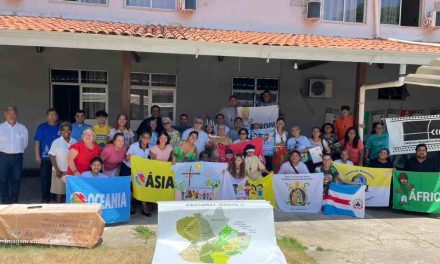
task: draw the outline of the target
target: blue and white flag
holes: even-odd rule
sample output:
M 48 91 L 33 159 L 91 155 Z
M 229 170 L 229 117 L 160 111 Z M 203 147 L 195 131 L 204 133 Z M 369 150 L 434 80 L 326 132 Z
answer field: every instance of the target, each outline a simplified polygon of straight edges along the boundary
M 347 185 L 331 183 L 330 185 L 328 194 L 324 195 L 323 202 L 323 210 L 324 214 L 329 215 L 345 215 L 355 217 L 364 218 L 365 210 L 365 185 Z
M 102 178 L 82 177 L 70 176 L 67 177 L 66 196 L 66 203 L 97 203 L 102 204 L 102 216 L 104 219 L 106 224 L 114 223 L 127 222 L 130 220 L 130 176 Z

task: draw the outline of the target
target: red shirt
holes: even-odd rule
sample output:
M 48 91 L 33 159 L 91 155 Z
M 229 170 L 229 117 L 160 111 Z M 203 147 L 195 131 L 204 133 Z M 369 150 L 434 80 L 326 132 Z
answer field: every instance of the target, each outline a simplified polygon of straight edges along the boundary
M 91 149 L 87 148 L 87 147 L 83 141 L 79 141 L 81 142 L 76 143 L 69 148 L 70 149 L 74 149 L 78 151 L 78 154 L 74 160 L 75 166 L 79 173 L 85 172 L 90 170 L 90 162 L 93 158 L 98 157 L 99 157 L 101 151 L 98 144 L 94 143 L 93 144 L 93 149 Z M 70 169 L 72 168 L 68 167 L 67 175 L 74 175 L 74 172 Z
M 349 116 L 347 119 L 337 118 L 339 119 L 335 120 L 334 125 L 336 134 L 338 137 L 340 141 L 344 139 L 345 134 L 348 129 L 348 128 L 353 127 L 353 116 Z

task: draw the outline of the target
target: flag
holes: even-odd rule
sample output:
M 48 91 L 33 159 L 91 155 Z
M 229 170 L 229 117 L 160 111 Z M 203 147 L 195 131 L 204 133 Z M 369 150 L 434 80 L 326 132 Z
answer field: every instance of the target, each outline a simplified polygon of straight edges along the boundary
M 252 200 L 264 200 L 269 201 L 274 208 L 276 208 L 275 196 L 274 195 L 273 184 L 272 182 L 274 174 L 272 173 L 271 173 L 261 179 L 254 181 L 255 180 L 248 179 L 251 189 L 249 193 L 249 199 Z
M 263 139 L 263 143 L 264 155 L 267 156 L 272 156 L 274 155 L 275 143 L 275 128 L 270 128 L 266 129 L 260 129 L 252 130 L 250 131 L 250 135 L 251 139 L 253 139 L 259 137 L 266 137 L 264 138 Z
M 340 177 L 348 181 L 361 183 L 366 186 L 365 198 L 367 207 L 372 207 L 389 206 L 389 201 L 391 180 L 393 172 L 393 169 L 376 168 L 372 168 L 357 166 L 353 166 L 342 164 L 333 163 L 333 166 L 338 170 Z
M 165 201 L 172 201 L 175 199 L 174 178 L 174 171 L 172 170 L 172 166 L 170 162 L 166 162 L 142 158 L 132 155 L 130 160 L 131 164 L 132 181 L 134 198 L 140 201 L 150 202 Z
M 274 173 L 278 173 L 282 164 L 286 161 L 288 160 L 288 155 L 287 150 L 284 146 L 283 148 L 276 148 L 275 154 L 272 158 L 272 166 Z
M 321 211 L 322 205 L 323 181 L 323 173 L 314 173 L 312 174 L 280 174 L 274 175 L 273 183 L 276 200 L 278 208 L 285 212 L 304 212 L 317 213 Z
M 329 215 L 345 215 L 355 217 L 364 218 L 365 210 L 365 185 L 347 185 L 331 183 L 329 189 L 329 193 L 323 197 L 323 210 L 324 214 Z
M 248 129 L 250 129 L 252 124 L 259 124 L 261 128 L 265 129 L 266 128 L 271 128 L 275 127 L 275 124 L 279 114 L 279 110 L 278 105 L 271 105 L 273 106 L 250 107 L 237 107 L 237 116 L 242 118 L 243 122 L 243 126 Z
M 175 173 L 175 200 L 218 200 L 218 196 L 223 180 L 223 171 L 227 169 L 227 163 L 203 162 L 189 162 L 187 163 L 178 163 L 173 166 L 173 169 Z
M 260 161 L 264 162 L 265 164 L 265 160 L 263 148 L 263 140 L 260 136 L 256 138 L 245 142 L 234 144 L 232 144 L 227 146 L 220 144 L 218 146 L 219 161 L 222 162 L 227 162 L 228 160 L 227 155 L 226 157 L 226 152 L 228 149 L 232 151 L 234 155 L 235 154 L 243 154 L 244 148 L 249 144 L 253 145 L 255 148 L 255 155 L 259 157 Z
M 119 177 L 99 178 L 85 177 L 69 176 L 67 178 L 66 191 L 66 203 L 97 203 L 102 204 L 102 216 L 106 224 L 111 223 L 115 223 L 128 222 L 130 219 L 130 177 L 128 176 Z

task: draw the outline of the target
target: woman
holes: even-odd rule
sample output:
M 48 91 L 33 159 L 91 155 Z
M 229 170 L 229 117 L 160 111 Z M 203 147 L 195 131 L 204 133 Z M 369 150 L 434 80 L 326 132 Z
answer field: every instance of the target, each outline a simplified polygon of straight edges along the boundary
M 215 135 L 214 129 L 214 125 L 210 123 L 208 123 L 205 127 L 205 129 L 204 129 L 207 134 L 213 136 Z
M 279 173 L 278 172 L 281 166 L 288 158 L 287 149 L 286 150 L 288 133 L 284 128 L 285 126 L 285 120 L 282 118 L 278 118 L 276 122 L 275 141 L 275 150 L 274 154 L 272 158 L 272 168 L 275 173 Z
M 232 141 L 239 139 L 238 132 L 243 126 L 243 121 L 241 117 L 236 117 L 234 120 L 234 128 L 229 130 L 228 135 L 230 137 Z
M 180 135 L 179 131 L 178 131 L 172 127 L 172 123 L 170 118 L 168 117 L 163 117 L 162 119 L 162 123 L 165 130 L 169 136 L 170 138 L 170 142 L 171 146 L 175 147 L 180 140 Z
M 326 123 L 322 126 L 321 130 L 322 134 L 322 138 L 326 140 L 330 149 L 331 153 L 333 159 L 338 159 L 340 154 L 340 145 L 339 140 L 337 136 L 334 131 L 335 131 L 334 125 L 331 123 Z
M 98 157 L 94 157 L 90 162 L 90 171 L 83 172 L 80 176 L 83 177 L 99 177 L 97 178 L 107 177 L 105 174 L 101 173 L 101 170 L 103 165 L 103 161 Z
M 245 146 L 244 153 L 245 157 L 246 155 L 245 162 L 245 175 L 249 177 L 250 179 L 254 180 L 258 180 L 262 178 L 264 173 L 264 175 L 268 174 L 268 172 L 265 167 L 264 165 L 255 154 L 255 148 L 253 145 L 249 144 Z
M 111 129 L 108 135 L 108 141 L 111 141 L 116 133 L 122 133 L 124 137 L 124 143 L 127 147 L 128 148 L 134 141 L 134 133 L 128 126 L 127 117 L 124 113 L 120 113 L 117 117 L 114 128 Z
M 317 147 L 319 146 L 321 148 L 322 152 L 329 153 L 331 153 L 331 151 L 326 140 L 321 137 L 321 131 L 319 127 L 314 127 L 312 130 L 312 135 L 310 139 L 310 148 Z
M 307 167 L 304 163 L 300 161 L 301 157 L 300 151 L 294 150 L 292 152 L 291 150 L 289 157 L 289 161 L 286 162 L 282 164 L 280 169 L 278 173 L 281 174 L 306 174 L 310 173 L 308 168 Z
M 94 158 L 99 156 L 101 152 L 99 145 L 95 141 L 95 137 L 96 135 L 93 129 L 89 128 L 83 131 L 82 136 L 82 141 L 78 142 L 74 144 L 69 148 L 69 152 L 67 157 L 67 161 L 68 165 L 67 175 L 74 175 L 79 176 L 83 172 L 89 170 L 90 166 L 90 161 Z
M 233 163 L 228 167 L 228 170 L 232 177 L 236 179 L 243 179 L 245 176 L 245 164 L 244 159 L 242 155 L 235 155 L 235 159 Z
M 358 166 L 362 166 L 364 158 L 364 146 L 362 141 L 359 137 L 357 133 L 357 131 L 354 127 L 350 127 L 346 132 L 344 138 L 344 139 L 341 145 L 342 146 L 341 150 L 342 150 L 346 149 L 348 153 L 349 159 L 349 160 L 353 162 L 354 165 Z
M 353 165 L 353 162 L 347 159 L 349 158 L 348 153 L 348 151 L 347 150 L 343 150 L 340 152 L 340 156 L 341 158 L 334 161 L 335 163 L 349 165 Z
M 111 177 L 115 176 L 119 176 L 120 164 L 124 161 L 127 150 L 127 146 L 125 146 L 125 141 L 123 133 L 116 133 L 111 141 L 106 146 L 101 152 L 100 156 L 103 162 L 103 173 L 108 176 Z
M 211 142 L 215 144 L 212 146 L 216 148 L 218 144 L 227 145 L 233 144 L 231 139 L 226 133 L 226 126 L 222 124 L 221 124 L 217 126 L 217 136 L 211 137 L 210 138 Z
M 56 202 L 61 204 L 62 200 L 62 195 L 66 195 L 66 188 L 65 184 L 62 180 L 62 177 L 66 175 L 67 171 L 67 158 L 69 151 L 69 147 L 76 143 L 75 139 L 71 137 L 71 133 L 72 127 L 70 123 L 63 123 L 60 127 L 61 137 L 54 140 L 50 148 L 49 152 L 49 156 L 53 167 L 52 170 L 52 174 L 51 187 L 50 192 L 56 195 Z
M 375 122 L 373 125 L 373 130 L 366 143 L 365 148 L 365 157 L 371 161 L 374 160 L 378 157 L 379 152 L 384 148 L 387 148 L 389 144 L 389 138 L 388 133 L 384 131 L 384 124 L 381 122 Z
M 248 131 L 246 128 L 242 128 L 240 129 L 239 129 L 238 133 L 239 139 L 236 140 L 232 143 L 237 144 L 235 143 L 240 143 L 248 141 L 249 132 Z
M 392 162 L 390 161 L 389 156 L 389 150 L 386 148 L 382 148 L 379 152 L 378 156 L 375 159 L 371 160 L 370 159 L 369 167 L 378 168 L 392 168 L 394 167 Z
M 182 141 L 178 144 L 174 150 L 174 153 L 176 162 L 188 162 L 195 161 L 197 157 L 197 149 L 195 145 L 195 143 L 198 138 L 198 133 L 197 131 L 193 131 L 189 133 L 188 138 L 186 141 Z
M 152 159 L 155 160 L 165 161 L 167 162 L 172 160 L 172 156 L 173 148 L 170 144 L 170 138 L 166 131 L 163 131 L 158 134 L 158 138 L 157 143 L 154 147 L 151 148 L 150 154 Z
M 150 146 L 151 148 L 155 146 L 157 144 L 158 140 L 158 135 L 157 130 L 158 126 L 157 121 L 158 120 L 154 119 L 150 121 L 151 135 Z

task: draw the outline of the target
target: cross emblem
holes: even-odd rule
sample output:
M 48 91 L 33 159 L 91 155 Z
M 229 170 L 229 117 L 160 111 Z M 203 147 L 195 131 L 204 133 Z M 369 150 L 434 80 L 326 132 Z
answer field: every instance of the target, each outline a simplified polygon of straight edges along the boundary
M 192 186 L 191 185 L 191 180 L 192 176 L 196 175 L 200 175 L 202 174 L 198 172 L 194 172 L 192 169 L 192 166 L 190 166 L 189 171 L 181 174 L 183 175 L 187 175 L 189 180 L 188 183 L 188 187 Z

